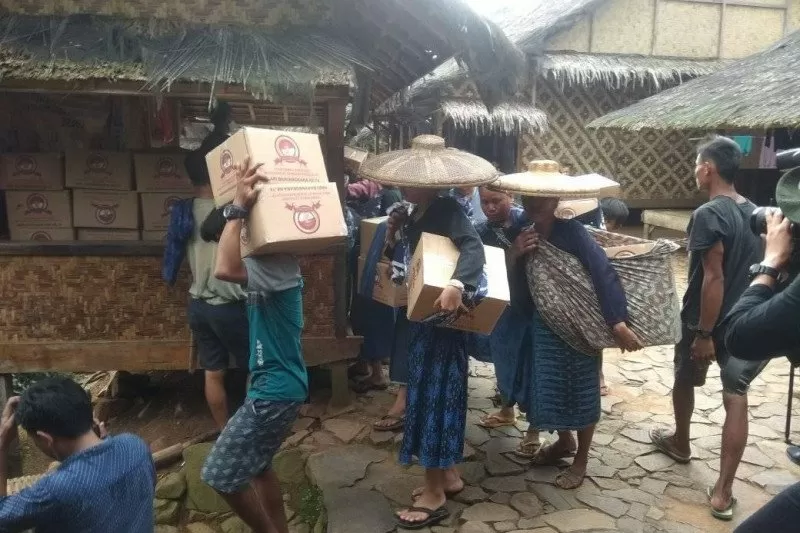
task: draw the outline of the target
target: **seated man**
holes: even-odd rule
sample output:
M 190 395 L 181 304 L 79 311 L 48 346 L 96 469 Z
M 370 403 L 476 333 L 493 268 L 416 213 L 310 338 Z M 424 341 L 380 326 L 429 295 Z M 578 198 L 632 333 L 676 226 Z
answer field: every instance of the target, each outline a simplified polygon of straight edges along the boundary
M 45 378 L 26 389 L 21 397 L 12 397 L 4 408 L 0 433 L 0 531 L 22 531 L 34 527 L 37 533 L 99 533 L 103 532 L 152 533 L 155 472 L 148 445 L 134 435 L 122 435 L 102 440 L 93 429 L 92 407 L 88 394 L 69 377 Z M 17 424 L 22 426 L 39 449 L 49 457 L 62 463 L 57 469 L 32 486 L 12 496 L 7 496 L 7 451 L 17 435 Z

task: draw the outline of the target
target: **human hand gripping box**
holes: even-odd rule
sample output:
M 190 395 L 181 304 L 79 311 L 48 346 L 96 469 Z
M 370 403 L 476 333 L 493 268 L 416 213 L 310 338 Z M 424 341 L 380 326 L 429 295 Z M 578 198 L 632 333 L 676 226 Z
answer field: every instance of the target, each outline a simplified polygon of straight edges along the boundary
M 258 184 L 259 196 L 242 228 L 241 235 L 241 256 L 259 255 L 276 253 L 313 254 L 322 252 L 327 248 L 345 243 L 347 230 L 336 184 L 332 183 L 308 184 Z
M 206 161 L 216 204 L 220 206 L 233 201 L 236 187 L 235 164 L 243 164 L 248 156 L 253 163 L 262 163 L 258 173 L 272 184 L 295 184 L 304 183 L 311 184 L 328 183 L 328 177 L 318 135 L 249 127 L 243 127 L 206 156 Z
M 408 317 L 410 321 L 420 322 L 435 314 L 434 303 L 452 278 L 459 256 L 459 251 L 449 238 L 427 233 L 423 233 L 411 261 L 408 295 Z M 505 253 L 501 248 L 484 246 L 486 261 L 485 268 L 488 280 L 488 294 L 474 309 L 456 319 L 449 327 L 465 331 L 486 334 L 490 334 L 510 301 L 510 293 L 507 274 Z

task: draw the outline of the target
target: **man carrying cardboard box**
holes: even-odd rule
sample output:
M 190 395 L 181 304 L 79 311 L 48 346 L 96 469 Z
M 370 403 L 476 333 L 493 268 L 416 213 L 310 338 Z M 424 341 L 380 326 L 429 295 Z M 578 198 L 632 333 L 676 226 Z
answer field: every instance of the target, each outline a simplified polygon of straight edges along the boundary
M 207 458 L 202 473 L 203 480 L 218 492 L 255 533 L 289 533 L 278 479 L 271 467 L 272 459 L 293 424 L 308 393 L 307 373 L 301 350 L 300 338 L 303 326 L 302 281 L 299 264 L 294 256 L 277 254 L 242 258 L 240 237 L 243 220 L 247 218 L 259 194 L 254 184 L 265 178 L 256 175 L 260 165 L 251 166 L 247 157 L 244 168 L 237 165 L 235 170 L 237 186 L 232 204 L 225 208 L 224 215 L 227 222 L 221 236 L 214 275 L 220 279 L 241 284 L 247 292 L 247 308 L 250 331 L 250 386 L 245 403 L 228 422 Z
M 193 280 L 190 289 L 191 300 L 188 311 L 189 323 L 198 348 L 199 366 L 205 370 L 205 395 L 214 420 L 219 428 L 223 428 L 229 419 L 231 412 L 225 385 L 230 356 L 234 359 L 238 369 L 245 370 L 249 353 L 248 338 L 248 325 L 245 304 L 245 293 L 239 285 L 217 279 L 213 274 L 217 251 L 217 244 L 202 237 L 202 225 L 216 208 L 211 189 L 209 175 L 205 162 L 205 151 L 214 148 L 203 141 L 206 147 L 188 154 L 185 164 L 188 174 L 194 186 L 194 199 L 191 203 L 193 230 L 186 249 Z M 206 140 L 213 137 L 213 132 Z

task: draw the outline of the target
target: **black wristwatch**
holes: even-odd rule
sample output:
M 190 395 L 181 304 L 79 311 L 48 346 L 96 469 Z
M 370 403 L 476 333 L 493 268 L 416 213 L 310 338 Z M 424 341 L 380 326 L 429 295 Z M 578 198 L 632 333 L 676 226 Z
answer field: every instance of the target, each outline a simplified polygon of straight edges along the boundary
M 229 204 L 224 207 L 223 212 L 223 216 L 226 221 L 230 221 L 240 219 L 246 219 L 249 213 L 248 210 L 241 207 L 233 204 Z
M 749 272 L 750 279 L 751 281 L 760 275 L 765 275 L 772 278 L 777 282 L 781 281 L 782 276 L 780 271 L 772 267 L 762 264 L 755 264 L 750 267 Z

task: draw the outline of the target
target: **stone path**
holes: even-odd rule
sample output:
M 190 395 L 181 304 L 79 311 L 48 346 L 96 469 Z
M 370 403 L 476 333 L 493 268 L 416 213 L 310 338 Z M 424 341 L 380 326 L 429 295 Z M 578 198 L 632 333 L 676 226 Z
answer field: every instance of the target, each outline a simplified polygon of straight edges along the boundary
M 698 390 L 693 427 L 693 462 L 683 466 L 655 452 L 646 435 L 650 427 L 671 424 L 672 347 L 658 347 L 631 354 L 607 351 L 604 368 L 611 395 L 603 399 L 603 415 L 594 440 L 586 482 L 576 491 L 563 491 L 552 484 L 558 468 L 532 468 L 509 453 L 518 444 L 527 425 L 522 419 L 515 428 L 487 431 L 475 425 L 479 418 L 494 409 L 495 386 L 492 366 L 474 362 L 471 368 L 466 454 L 467 461 L 460 467 L 468 487 L 450 503 L 451 518 L 426 533 L 553 533 L 619 531 L 630 533 L 657 533 L 728 532 L 782 489 L 800 479 L 800 470 L 787 459 L 783 442 L 789 366 L 784 360 L 774 361 L 754 383 L 750 395 L 750 439 L 733 489 L 739 501 L 733 523 L 721 523 L 710 516 L 704 492 L 717 477 L 723 413 L 718 369 L 712 369 L 706 386 Z M 400 435 L 372 432 L 368 424 L 391 404 L 391 392 L 360 396 L 346 412 L 326 413 L 323 406 L 308 404 L 288 444 L 309 454 L 307 474 L 322 487 L 328 511 L 328 533 L 387 533 L 394 531 L 391 510 L 410 504 L 410 492 L 422 483 L 422 468 L 400 466 L 395 462 Z M 794 415 L 800 432 L 800 401 Z

